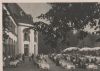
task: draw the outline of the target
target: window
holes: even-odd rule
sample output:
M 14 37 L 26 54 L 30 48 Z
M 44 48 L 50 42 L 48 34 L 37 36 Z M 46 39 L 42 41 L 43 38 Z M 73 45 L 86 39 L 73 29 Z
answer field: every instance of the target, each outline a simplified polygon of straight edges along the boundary
M 38 32 L 34 31 L 34 41 L 37 42 L 37 36 L 36 38 L 37 33 Z
M 24 41 L 30 41 L 30 37 L 28 32 L 24 32 Z
M 34 55 L 36 55 L 37 50 L 36 49 L 36 45 L 34 45 Z

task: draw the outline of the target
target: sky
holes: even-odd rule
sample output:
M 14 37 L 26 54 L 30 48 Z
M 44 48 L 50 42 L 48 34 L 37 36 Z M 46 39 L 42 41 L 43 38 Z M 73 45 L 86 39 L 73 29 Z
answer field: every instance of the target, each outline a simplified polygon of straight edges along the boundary
M 35 22 L 40 21 L 42 21 L 46 23 L 49 23 L 49 21 L 45 20 L 43 20 L 36 18 L 37 16 L 41 15 L 41 13 L 45 14 L 47 12 L 51 9 L 51 6 L 49 4 L 45 3 L 18 3 L 19 6 L 23 9 L 25 13 L 30 14 L 33 18 L 34 23 Z

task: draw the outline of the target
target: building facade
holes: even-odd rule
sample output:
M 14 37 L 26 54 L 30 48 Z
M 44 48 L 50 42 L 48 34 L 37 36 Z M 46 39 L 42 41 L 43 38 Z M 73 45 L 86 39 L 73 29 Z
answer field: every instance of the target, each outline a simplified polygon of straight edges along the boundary
M 38 32 L 33 30 L 33 29 L 26 30 L 28 29 L 26 28 L 29 28 L 34 25 L 32 25 L 33 23 L 33 18 L 29 15 L 24 12 L 18 5 L 14 3 L 8 3 L 10 4 L 5 3 L 7 4 L 3 4 L 3 52 L 4 56 L 9 56 L 7 55 L 11 56 L 15 56 L 19 54 L 25 54 L 25 56 L 28 56 L 32 54 L 37 55 L 38 53 Z
M 17 33 L 18 35 L 17 31 L 17 27 L 18 27 L 16 23 L 12 17 L 11 16 L 9 12 L 5 6 L 3 4 L 3 54 L 6 56 L 10 55 L 11 56 L 15 56 L 17 52 Z M 15 52 L 15 50 L 16 50 L 16 51 Z
M 37 55 L 38 53 L 38 35 L 37 37 L 38 33 L 36 31 L 32 30 L 32 29 L 27 31 L 27 28 L 30 28 L 28 27 L 32 25 L 27 25 L 23 23 L 22 22 L 20 26 L 18 26 L 18 48 L 19 54 L 25 54 L 26 56 L 33 55 L 31 54 Z M 23 25 L 22 26 L 22 24 L 23 24 Z

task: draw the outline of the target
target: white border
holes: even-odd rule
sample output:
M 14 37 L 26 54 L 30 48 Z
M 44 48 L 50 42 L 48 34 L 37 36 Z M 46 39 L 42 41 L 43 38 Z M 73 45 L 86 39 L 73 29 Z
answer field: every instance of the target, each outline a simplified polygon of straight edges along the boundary
M 0 71 L 3 71 L 3 61 L 1 60 L 3 60 L 2 56 L 3 58 L 2 53 L 2 2 L 0 0 Z
M 48 2 L 100 2 L 100 0 L 2 0 L 3 3 L 10 3 L 14 2 L 19 3 L 26 3 L 39 2 L 43 3 Z
M 100 2 L 100 0 L 0 0 L 0 71 L 3 71 L 3 67 L 2 56 L 2 3 L 48 3 L 46 2 L 50 3 L 53 2 L 51 3 L 62 2 L 67 2 L 65 3 L 74 2 Z

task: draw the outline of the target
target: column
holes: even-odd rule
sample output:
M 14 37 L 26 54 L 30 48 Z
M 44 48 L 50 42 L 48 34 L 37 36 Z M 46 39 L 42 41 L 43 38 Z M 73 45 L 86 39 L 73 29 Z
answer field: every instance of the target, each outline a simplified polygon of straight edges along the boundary
M 15 41 L 13 41 L 13 51 L 15 57 Z
M 30 54 L 34 54 L 34 30 L 30 30 L 30 41 L 29 48 L 29 52 Z
M 18 26 L 18 48 L 19 54 L 24 54 L 24 50 L 23 37 L 23 29 L 25 29 L 21 26 Z

